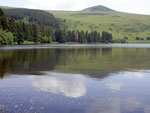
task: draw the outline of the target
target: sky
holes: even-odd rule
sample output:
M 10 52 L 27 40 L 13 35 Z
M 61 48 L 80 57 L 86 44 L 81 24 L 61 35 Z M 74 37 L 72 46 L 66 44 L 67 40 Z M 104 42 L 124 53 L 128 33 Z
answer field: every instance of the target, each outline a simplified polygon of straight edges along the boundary
M 103 5 L 112 9 L 123 12 L 133 13 L 142 14 L 146 14 L 150 15 L 150 10 L 149 3 L 150 5 L 150 0 L 0 0 L 0 6 L 10 6 L 24 8 L 38 9 L 51 10 L 67 10 L 76 11 L 81 10 L 88 7 L 98 5 Z

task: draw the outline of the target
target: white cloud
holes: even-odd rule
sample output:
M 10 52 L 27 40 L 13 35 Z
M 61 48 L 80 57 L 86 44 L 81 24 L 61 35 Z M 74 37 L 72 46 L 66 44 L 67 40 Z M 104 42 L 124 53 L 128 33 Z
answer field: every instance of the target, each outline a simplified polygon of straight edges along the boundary
M 59 10 L 80 10 L 86 7 L 87 0 L 60 0 L 62 1 L 58 0 L 41 0 L 43 1 L 39 0 L 30 0 L 29 3 L 30 4 L 26 7 L 31 8 L 44 9 Z
M 109 3 L 114 4 L 123 4 L 128 3 L 132 0 L 105 0 Z
M 149 0 L 141 0 L 143 1 L 139 0 L 106 0 L 105 5 L 109 6 L 113 9 L 120 11 L 132 13 L 145 14 L 150 14 L 150 9 L 148 5 L 146 4 L 150 3 Z
M 99 5 L 103 5 L 107 7 L 109 7 L 115 10 L 126 12 L 135 13 L 146 14 L 150 14 L 150 6 L 149 8 L 150 1 L 148 0 L 12 0 L 2 0 L 1 3 L 1 5 L 9 6 L 20 7 L 32 8 L 39 9 L 59 10 L 79 10 L 92 6 Z
M 42 9 L 59 10 L 81 10 L 88 7 L 96 5 L 106 5 L 104 6 L 109 7 L 115 10 L 126 12 L 132 13 L 149 14 L 150 14 L 150 9 L 148 5 L 146 4 L 149 3 L 150 3 L 148 0 L 142 0 L 144 1 L 138 0 L 41 0 L 43 1 L 39 0 L 29 0 L 29 5 L 26 7 L 31 8 Z
M 61 93 L 66 96 L 69 97 L 74 98 L 78 98 L 85 95 L 86 91 L 86 90 L 83 79 L 82 80 L 82 75 L 76 74 L 67 74 L 59 73 L 47 72 L 46 75 L 48 76 L 36 77 L 34 76 L 30 78 L 33 86 L 37 88 L 42 91 L 49 92 L 55 94 L 61 94 Z

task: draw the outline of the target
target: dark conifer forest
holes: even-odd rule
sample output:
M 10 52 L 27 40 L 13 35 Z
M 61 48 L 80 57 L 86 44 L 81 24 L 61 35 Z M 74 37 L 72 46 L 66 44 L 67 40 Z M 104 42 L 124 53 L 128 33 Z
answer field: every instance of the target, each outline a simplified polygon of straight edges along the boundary
M 112 39 L 112 34 L 106 33 L 108 32 L 103 32 L 101 37 L 100 32 L 94 31 L 90 31 L 92 32 L 85 31 L 87 32 L 76 30 L 78 31 L 70 31 L 65 29 L 61 29 L 60 27 L 60 23 L 59 22 L 52 14 L 45 11 L 38 10 L 22 9 L 4 9 L 4 12 L 1 8 L 0 11 L 0 45 L 20 44 L 24 44 L 25 41 L 37 43 L 50 43 L 54 42 L 63 43 L 69 42 L 80 43 L 97 43 L 95 42 L 102 43 L 109 43 L 113 42 Z
M 15 9 L 3 9 L 4 12 L 7 17 L 11 17 L 13 14 L 14 19 L 17 20 L 24 20 L 26 22 L 41 24 L 43 24 L 45 26 L 50 26 L 56 28 L 60 27 L 59 26 L 59 23 L 57 19 L 53 16 L 54 15 L 50 13 L 45 11 L 39 10 L 24 9 L 18 8 L 20 9 L 13 8 Z

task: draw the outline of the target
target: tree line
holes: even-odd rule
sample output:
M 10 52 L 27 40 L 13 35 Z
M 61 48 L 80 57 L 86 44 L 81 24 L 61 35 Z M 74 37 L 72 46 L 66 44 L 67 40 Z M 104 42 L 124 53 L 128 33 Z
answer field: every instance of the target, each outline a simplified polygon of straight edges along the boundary
M 102 33 L 102 37 L 99 32 L 95 31 L 90 31 L 92 32 L 85 31 L 87 32 L 76 30 L 78 31 L 70 31 L 63 29 L 63 30 L 58 27 L 46 26 L 44 24 L 34 23 L 30 23 L 23 20 L 15 20 L 15 18 L 13 16 L 9 17 L 7 17 L 4 13 L 2 9 L 0 9 L 0 44 L 12 44 L 16 43 L 19 44 L 23 44 L 25 40 L 26 41 L 29 41 L 37 43 L 48 43 L 57 42 L 61 43 L 70 42 L 87 43 L 100 42 L 107 43 L 111 43 L 112 41 L 112 34 L 105 32 Z
M 63 43 L 67 42 L 71 42 L 86 43 L 94 43 L 98 42 L 105 43 L 111 43 L 112 41 L 112 34 L 106 33 L 108 32 L 103 32 L 102 35 L 102 37 L 99 32 L 95 31 L 90 31 L 92 32 L 85 31 L 87 32 L 76 30 L 78 31 L 67 31 L 63 30 L 63 31 L 59 29 L 58 28 L 55 32 L 56 43 L 57 42 Z

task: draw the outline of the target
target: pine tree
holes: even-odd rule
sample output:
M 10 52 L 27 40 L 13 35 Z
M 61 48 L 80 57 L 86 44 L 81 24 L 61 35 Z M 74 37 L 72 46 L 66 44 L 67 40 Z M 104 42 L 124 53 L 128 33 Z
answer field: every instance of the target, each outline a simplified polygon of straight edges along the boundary
M 71 42 L 71 36 L 72 38 L 71 31 L 68 31 L 67 34 L 67 42 Z
M 4 13 L 1 7 L 0 10 L 0 17 L 3 16 L 4 16 Z
M 101 42 L 101 37 L 99 32 L 98 35 L 98 42 Z
M 20 20 L 17 24 L 17 36 L 15 40 L 18 44 L 22 44 L 24 41 L 23 36 L 24 38 L 24 34 L 22 26 L 22 22 Z
M 8 28 L 8 19 L 4 16 L 6 15 L 4 15 L 0 17 L 2 29 L 5 30 L 9 29 Z
M 59 29 L 58 28 L 55 32 L 56 42 L 60 42 L 61 44 L 62 35 L 62 31 Z
M 41 36 L 40 32 L 39 25 L 35 24 L 33 24 L 33 37 L 34 37 L 33 41 L 36 42 L 40 41 Z
M 26 24 L 25 27 L 24 31 L 26 35 L 25 38 L 25 40 L 30 41 L 32 38 L 30 29 L 30 25 Z
M 8 21 L 9 25 L 9 28 L 8 26 L 9 31 L 11 31 L 14 35 L 16 33 L 17 29 L 16 23 L 14 18 L 11 16 L 9 19 L 9 23 Z
M 78 42 L 79 38 L 79 35 L 77 31 L 75 32 L 73 33 L 75 33 L 74 36 L 75 36 L 74 39 L 75 42 Z
M 76 32 L 72 31 L 71 36 L 71 42 L 75 42 L 75 33 Z
M 112 34 L 106 33 L 108 32 L 103 31 L 102 34 L 102 42 L 106 43 L 110 43 L 112 40 Z

